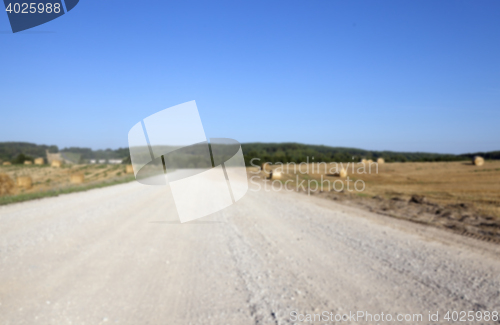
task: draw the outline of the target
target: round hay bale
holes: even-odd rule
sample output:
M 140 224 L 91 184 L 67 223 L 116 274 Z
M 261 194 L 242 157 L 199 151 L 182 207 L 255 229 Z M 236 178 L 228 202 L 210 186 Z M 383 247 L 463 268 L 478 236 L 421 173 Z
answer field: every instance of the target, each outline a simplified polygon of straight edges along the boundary
M 374 160 L 370 159 L 368 160 L 367 161 L 368 165 L 369 164 L 373 163 L 373 161 Z
M 24 165 L 32 165 L 32 161 L 28 160 L 25 160 L 24 163 Z
M 14 194 L 15 183 L 14 182 L 7 174 L 3 173 L 1 174 L 0 175 L 0 196 Z
M 35 165 L 43 165 L 44 163 L 44 158 L 43 158 L 39 157 L 41 158 L 36 158 L 34 161 Z
M 378 164 L 381 165 L 379 164 L 384 164 L 385 162 L 384 158 L 378 158 L 377 161 Z
M 484 164 L 484 160 L 483 158 L 479 156 L 475 156 L 472 161 L 473 164 L 477 166 L 482 166 Z
M 82 173 L 77 173 L 70 176 L 70 182 L 74 184 L 80 184 L 84 182 L 84 174 Z
M 271 175 L 271 179 L 276 179 L 278 180 L 282 178 L 282 174 L 281 171 L 272 171 Z
M 62 162 L 59 160 L 53 160 L 51 164 L 51 167 L 60 168 L 62 166 Z
M 343 168 L 342 168 L 339 173 L 339 177 L 343 178 L 347 177 L 347 171 Z
M 21 176 L 17 178 L 17 186 L 21 188 L 28 189 L 30 189 L 32 186 L 32 178 L 29 176 Z
M 126 165 L 126 172 L 127 174 L 131 174 L 134 173 L 134 170 L 132 165 Z
M 2 166 L 3 165 L 6 166 L 11 165 L 11 162 L 3 162 Z
M 363 160 L 362 158 L 360 162 L 363 164 L 367 163 L 367 160 L 363 158 Z

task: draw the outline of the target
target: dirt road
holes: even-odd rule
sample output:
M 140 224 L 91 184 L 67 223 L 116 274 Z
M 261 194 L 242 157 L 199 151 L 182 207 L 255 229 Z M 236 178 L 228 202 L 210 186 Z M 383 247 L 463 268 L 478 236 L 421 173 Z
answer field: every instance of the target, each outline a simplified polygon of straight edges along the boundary
M 140 185 L 135 182 L 102 189 L 0 207 L 0 324 L 232 324 L 296 324 L 291 315 L 328 312 L 341 314 L 360 311 L 376 314 L 423 314 L 423 321 L 402 324 L 428 324 L 428 313 L 438 311 L 441 324 L 446 311 L 500 311 L 500 250 L 496 246 L 453 234 L 343 206 L 331 201 L 296 193 L 250 192 L 235 205 L 207 218 L 185 224 L 179 224 L 166 188 Z M 343 324 L 385 323 L 351 319 Z M 329 321 L 316 321 L 307 324 L 334 324 Z

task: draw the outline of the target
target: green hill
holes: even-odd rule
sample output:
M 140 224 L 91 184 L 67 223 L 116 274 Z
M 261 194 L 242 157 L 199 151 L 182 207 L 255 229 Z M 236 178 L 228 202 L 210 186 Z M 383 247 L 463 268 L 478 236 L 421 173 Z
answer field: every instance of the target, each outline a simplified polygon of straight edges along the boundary
M 57 146 L 37 145 L 37 144 L 21 142 L 0 142 L 0 160 L 5 161 L 13 161 L 19 154 L 23 154 L 30 157 L 34 158 L 41 157 L 46 157 L 46 150 L 52 153 L 56 153 L 59 151 Z
M 51 153 L 61 152 L 65 158 L 76 162 L 80 161 L 83 162 L 90 159 L 127 159 L 129 155 L 129 150 L 126 148 L 99 150 L 93 150 L 89 148 L 83 148 L 75 147 L 60 149 L 54 145 L 49 146 L 45 145 L 39 145 L 31 143 L 19 142 L 0 142 L 0 161 L 14 161 L 18 155 L 23 154 L 32 158 L 41 157 L 46 157 L 46 149 Z
M 311 161 L 313 156 L 315 161 L 334 162 L 332 161 L 341 162 L 358 161 L 362 158 L 371 159 L 375 160 L 380 157 L 384 158 L 387 162 L 408 162 L 441 161 L 454 161 L 470 159 L 462 155 L 440 154 L 416 152 L 373 151 L 354 148 L 336 147 L 332 147 L 320 145 L 308 145 L 296 143 L 244 143 L 242 146 L 247 166 L 250 165 L 250 160 L 254 158 L 260 158 L 262 162 L 293 162 L 297 163 Z
M 476 155 L 482 156 L 486 159 L 500 159 L 500 151 L 469 153 L 459 155 L 416 152 L 375 151 L 354 148 L 334 147 L 319 145 L 311 145 L 296 143 L 243 143 L 242 147 L 246 163 L 248 167 L 252 158 L 261 158 L 260 162 L 293 162 L 297 163 L 311 161 L 314 156 L 314 162 L 330 162 L 334 161 L 341 162 L 358 161 L 362 158 L 377 160 L 380 156 L 388 162 L 420 162 L 469 160 Z M 82 162 L 92 159 L 125 159 L 124 163 L 130 162 L 129 152 L 128 148 L 93 150 L 89 148 L 72 147 L 59 150 L 55 145 L 50 146 L 21 142 L 0 142 L 0 161 L 13 161 L 20 154 L 32 157 L 45 157 L 45 150 L 52 152 L 61 152 L 67 156 L 80 156 Z

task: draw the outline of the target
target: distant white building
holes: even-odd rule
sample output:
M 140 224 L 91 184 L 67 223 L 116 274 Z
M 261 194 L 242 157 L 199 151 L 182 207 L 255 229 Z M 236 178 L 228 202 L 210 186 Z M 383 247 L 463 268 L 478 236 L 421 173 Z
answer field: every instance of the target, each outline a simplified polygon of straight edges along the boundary
M 107 164 L 105 163 L 112 164 L 121 164 L 123 160 L 121 159 L 108 159 L 110 160 L 102 159 L 97 160 L 95 159 L 90 159 L 89 162 L 91 164 L 97 164 L 95 163 L 103 164 Z
M 108 162 L 110 164 L 120 164 L 122 163 L 122 159 L 109 159 Z

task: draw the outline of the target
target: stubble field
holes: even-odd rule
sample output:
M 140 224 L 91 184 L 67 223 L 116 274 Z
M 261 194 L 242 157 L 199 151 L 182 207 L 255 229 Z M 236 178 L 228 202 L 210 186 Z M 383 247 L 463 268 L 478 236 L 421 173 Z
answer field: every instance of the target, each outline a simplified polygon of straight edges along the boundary
M 371 211 L 399 218 L 446 228 L 457 232 L 491 241 L 500 241 L 500 161 L 486 161 L 483 166 L 476 166 L 469 162 L 392 163 L 365 165 L 358 163 L 342 163 L 297 165 L 289 164 L 283 166 L 281 178 L 275 181 L 267 180 L 264 184 L 271 191 L 280 187 L 277 181 L 287 188 L 341 202 L 351 205 L 362 206 Z M 341 178 L 334 173 L 343 167 L 347 172 L 347 178 Z M 274 170 L 282 167 L 278 165 L 274 165 Z M 258 176 L 265 179 L 262 171 Z M 257 172 L 252 168 L 251 172 Z

